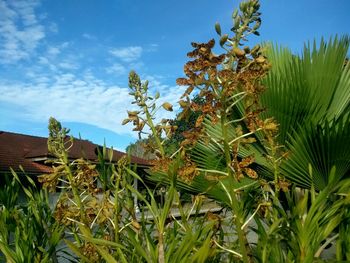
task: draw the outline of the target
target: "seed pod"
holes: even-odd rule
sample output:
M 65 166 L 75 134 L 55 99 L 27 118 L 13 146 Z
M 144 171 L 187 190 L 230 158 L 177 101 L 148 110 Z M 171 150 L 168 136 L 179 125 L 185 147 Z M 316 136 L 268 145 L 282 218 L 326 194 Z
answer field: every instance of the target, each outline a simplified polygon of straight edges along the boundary
M 122 125 L 125 125 L 131 121 L 130 119 L 125 119 L 122 121 Z
M 256 47 L 255 45 L 251 51 L 252 55 L 253 54 L 257 53 L 260 49 L 260 45 L 256 45 Z
M 144 129 L 145 123 L 144 121 L 140 121 L 137 128 L 138 128 L 139 131 L 142 131 L 143 127 Z
M 234 28 L 236 31 L 239 27 L 241 20 L 239 16 L 235 18 L 234 24 Z
M 143 102 L 137 103 L 137 105 L 141 107 L 143 107 L 147 105 Z
M 173 107 L 172 104 L 171 104 L 167 102 L 166 102 L 162 104 L 162 106 L 165 110 L 169 111 L 173 111 Z
M 244 12 L 247 8 L 249 4 L 249 3 L 242 1 L 244 2 L 241 2 L 239 6 L 241 11 L 243 11 Z
M 277 123 L 272 120 L 274 119 L 266 119 L 264 122 L 263 129 L 266 130 L 271 130 L 276 131 L 278 127 L 278 125 L 276 124 Z
M 139 111 L 127 111 L 129 117 L 137 116 L 139 113 Z
M 257 63 L 264 63 L 266 61 L 265 57 L 261 56 L 260 56 L 255 59 Z
M 186 101 L 182 100 L 180 100 L 179 103 L 182 108 L 186 108 L 188 105 L 188 103 Z
M 141 82 L 140 78 L 135 71 L 131 71 L 129 74 L 129 84 L 132 86 L 140 86 Z
M 245 56 L 245 51 L 244 51 L 239 48 L 235 48 L 234 47 L 233 52 L 237 57 L 241 57 Z
M 138 222 L 133 220 L 131 223 L 133 227 L 137 230 L 138 230 L 142 227 L 141 226 Z
M 266 71 L 270 69 L 271 68 L 271 64 L 264 64 L 262 67 L 262 69 Z
M 220 39 L 220 46 L 223 46 L 226 42 L 228 38 L 228 34 L 224 34 Z
M 250 48 L 247 46 L 246 45 L 243 49 L 246 54 L 249 54 L 250 52 Z
M 216 33 L 221 36 L 221 27 L 219 23 L 217 22 L 216 21 L 215 27 Z

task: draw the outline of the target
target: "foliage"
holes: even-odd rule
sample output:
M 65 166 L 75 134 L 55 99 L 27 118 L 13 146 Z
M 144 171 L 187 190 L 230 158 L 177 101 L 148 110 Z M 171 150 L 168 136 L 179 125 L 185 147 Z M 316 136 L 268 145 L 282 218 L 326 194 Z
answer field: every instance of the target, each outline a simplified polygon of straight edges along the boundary
M 107 191 L 99 193 L 97 186 L 100 179 L 96 166 L 83 159 L 71 161 L 67 157 L 67 151 L 70 145 L 65 150 L 59 151 L 65 143 L 62 136 L 66 130 L 62 129 L 49 138 L 51 145 L 55 145 L 51 153 L 56 153 L 56 166 L 54 175 L 44 175 L 39 178 L 45 186 L 50 188 L 60 182 L 63 191 L 56 205 L 54 216 L 57 222 L 65 227 L 65 241 L 70 250 L 83 261 L 104 262 L 126 261 L 139 262 L 186 262 L 191 258 L 198 258 L 198 262 L 204 262 L 205 258 L 217 258 L 215 249 L 206 248 L 218 231 L 213 220 L 208 222 L 205 218 L 197 217 L 189 223 L 190 211 L 196 211 L 199 207 L 196 202 L 190 210 L 185 210 L 180 204 L 178 194 L 174 186 L 169 187 L 163 208 L 158 206 L 152 190 L 145 185 L 149 200 L 133 186 L 134 178 L 138 179 L 139 183 L 143 183 L 142 179 L 135 173 L 126 157 L 119 160 L 118 164 L 106 163 L 109 172 L 110 184 Z M 112 152 L 108 153 L 108 149 L 103 149 L 99 160 L 112 159 Z M 180 213 L 179 220 L 175 218 L 171 209 L 176 202 Z M 135 196 L 145 204 L 139 213 L 135 200 Z M 50 127 L 59 127 L 56 120 L 51 119 Z
M 9 262 L 29 261 L 28 257 L 54 261 L 58 239 L 64 240 L 66 252 L 74 254 L 79 262 L 317 262 L 322 260 L 322 253 L 330 243 L 336 247 L 335 260 L 349 262 L 350 182 L 348 175 L 348 128 L 349 121 L 348 108 L 349 66 L 339 66 L 348 40 L 336 40 L 328 46 L 311 52 L 306 48 L 303 57 L 294 56 L 286 50 L 278 51 L 257 45 L 252 48 L 242 46 L 249 34 L 257 35 L 261 23 L 258 0 L 249 0 L 241 3 L 240 8 L 233 13 L 232 35 L 222 34 L 220 24 L 215 26 L 225 53 L 217 55 L 212 52 L 215 40 L 204 43 L 192 43 L 193 51 L 187 53 L 191 60 L 184 67 L 186 77 L 177 79 L 177 84 L 188 86 L 180 101 L 181 112 L 177 121 L 165 119 L 156 124 L 158 110 L 172 111 L 172 106 L 168 101 L 157 107 L 158 94 L 150 95 L 147 81 L 143 82 L 135 72 L 129 74 L 129 90 L 139 110 L 129 112 L 123 124 L 132 122 L 140 136 L 151 136 L 147 148 L 155 155 L 148 173 L 153 180 L 161 183 L 166 192 L 163 203 L 158 203 L 155 197 L 160 188 L 150 189 L 126 156 L 113 164 L 112 152 L 104 147 L 100 152 L 97 164 L 84 159 L 69 160 L 68 152 L 74 141 L 57 120 L 50 118 L 48 148 L 54 158 L 52 162 L 54 173 L 38 177 L 44 188 L 53 192 L 59 188 L 61 193 L 53 211 L 48 206 L 46 190 L 39 193 L 22 186 L 28 200 L 25 206 L 18 206 L 15 191 L 20 178 L 13 172 L 14 181 L 6 186 L 6 191 L 13 193 L 9 198 L 1 193 L 0 243 L 1 251 Z M 181 204 L 178 189 L 184 189 L 196 194 L 192 204 Z M 204 195 L 221 203 L 217 213 L 205 209 Z M 316 93 L 316 87 L 326 86 L 327 99 Z M 181 132 L 181 120 L 196 119 Z M 182 137 L 173 151 L 167 147 L 178 136 Z M 140 192 L 134 184 L 136 179 L 145 189 Z M 337 76 L 325 74 L 326 70 L 334 70 Z M 25 242 L 19 239 L 19 233 L 28 237 Z M 325 64 L 332 60 L 334 68 Z M 196 99 L 191 99 L 191 94 L 197 94 Z M 279 94 L 284 96 L 281 103 Z M 40 241 L 36 233 L 43 237 Z
M 174 119 L 169 120 L 169 124 L 173 127 L 175 127 L 173 132 L 170 137 L 164 143 L 164 149 L 166 154 L 170 154 L 177 150 L 184 138 L 183 132 L 188 131 L 194 128 L 197 119 L 201 114 L 200 112 L 190 109 L 190 113 L 186 115 L 186 119 L 182 117 L 183 113 L 178 114 Z M 155 140 L 151 135 L 146 138 L 138 139 L 135 143 L 131 143 L 126 149 L 126 152 L 133 156 L 142 158 L 147 160 L 151 160 L 157 157 L 151 153 L 155 147 Z M 204 99 L 199 97 L 200 96 L 195 96 L 192 101 L 200 105 L 204 103 Z M 184 104 L 184 101 L 180 101 L 180 104 Z
M 277 262 L 292 260 L 289 250 L 296 244 L 301 247 L 294 256 L 306 262 L 318 257 L 321 244 L 338 227 L 340 222 L 346 218 L 347 202 L 334 196 L 331 202 L 335 212 L 330 216 L 321 213 L 316 215 L 315 211 L 328 205 L 326 196 L 335 194 L 330 174 L 340 183 L 337 187 L 345 182 L 339 182 L 348 172 L 348 164 L 349 160 L 347 142 L 349 142 L 348 130 L 349 117 L 344 110 L 348 108 L 348 69 L 344 62 L 347 48 L 347 39 L 335 40 L 334 44 L 326 46 L 322 41 L 320 50 L 305 48 L 305 56 L 301 58 L 290 55 L 288 60 L 279 59 L 278 55 L 273 56 L 268 47 L 238 48 L 250 33 L 254 33 L 260 25 L 260 21 L 257 1 L 240 4 L 241 15 L 234 11 L 233 38 L 221 33 L 220 24 L 216 24 L 216 31 L 221 36 L 220 44 L 228 53 L 217 56 L 210 51 L 216 43 L 212 40 L 207 43 L 192 43 L 194 50 L 187 55 L 194 60 L 187 63 L 184 68 L 186 78 L 177 79 L 177 84 L 189 86 L 179 103 L 183 110 L 180 115 L 183 119 L 193 110 L 201 113 L 192 129 L 182 133 L 184 138 L 176 152 L 159 159 L 150 173 L 150 179 L 171 185 L 172 181 L 167 168 L 175 163 L 179 165 L 177 184 L 179 188 L 207 195 L 219 201 L 235 215 L 233 222 L 238 239 L 237 244 L 231 244 L 232 251 L 239 249 L 241 259 L 245 262 L 252 260 L 255 246 L 247 241 L 249 221 L 254 217 L 260 223 L 259 234 L 278 228 L 286 229 L 286 233 L 297 237 L 295 244 L 281 242 L 280 233 L 274 233 L 273 238 L 278 238 L 274 244 L 274 252 L 279 251 L 280 258 Z M 302 210 L 294 211 L 293 208 L 299 199 L 290 200 L 286 203 L 281 201 L 280 196 L 297 196 L 298 188 L 286 179 L 292 180 L 299 186 L 310 188 L 316 202 L 311 204 L 310 210 L 305 206 Z M 291 209 L 299 217 L 308 216 L 313 223 L 324 224 L 329 232 L 325 233 L 308 225 L 301 227 L 305 222 L 300 222 L 290 227 L 286 227 L 295 219 L 288 217 Z M 304 71 L 311 80 L 308 85 L 315 89 L 320 87 L 320 74 L 328 79 L 321 84 L 327 88 L 329 95 L 326 100 L 319 94 L 299 86 L 305 78 Z M 190 95 L 194 90 L 205 102 L 199 105 L 191 100 Z M 324 68 L 338 67 L 338 75 L 328 77 Z M 256 217 L 261 210 L 274 216 L 268 217 Z M 282 97 L 290 103 L 278 99 L 283 91 L 287 95 Z M 313 229 L 314 233 L 306 235 L 302 234 L 308 229 Z M 266 249 L 258 258 L 266 260 Z M 342 99 L 342 103 L 333 103 L 334 98 Z M 290 121 L 291 116 L 303 121 Z M 161 144 L 168 140 L 158 137 Z M 297 82 L 292 82 L 290 71 Z M 338 85 L 333 87 L 328 78 Z M 272 56 L 272 64 L 266 59 Z M 317 222 L 318 218 L 325 220 L 321 223 Z M 264 93 L 264 86 L 270 88 Z M 301 92 L 289 86 L 300 88 Z M 301 103 L 293 98 L 303 99 Z M 302 200 L 307 200 L 308 192 Z M 254 21 L 255 25 L 248 27 Z M 334 114 L 330 114 L 332 107 Z M 267 238 L 265 245 L 269 244 Z M 317 95 L 316 100 L 311 100 Z
M 274 66 L 263 82 L 268 89 L 261 97 L 261 103 L 267 110 L 261 114 L 266 117 L 273 116 L 279 124 L 279 135 L 276 139 L 279 144 L 285 145 L 288 152 L 288 160 L 281 164 L 281 171 L 288 179 L 297 183 L 301 186 L 310 188 L 313 183 L 316 189 L 322 189 L 327 186 L 330 172 L 333 166 L 337 166 L 336 177 L 343 178 L 350 174 L 350 151 L 346 142 L 350 142 L 350 117 L 348 108 L 350 104 L 350 67 L 345 62 L 349 46 L 349 37 L 340 38 L 336 37 L 326 42 L 322 39 L 318 48 L 315 43 L 305 45 L 302 56 L 293 55 L 288 48 L 271 47 L 267 48 L 266 55 Z M 308 175 L 308 167 L 310 163 L 314 172 L 312 183 Z
M 189 109 L 189 114 L 187 111 L 185 116 L 184 111 L 177 114 L 176 118 L 172 120 L 171 125 L 175 126 L 177 127 L 174 133 L 170 139 L 170 143 L 176 143 L 178 147 L 179 145 L 184 139 L 183 133 L 192 129 L 195 128 L 195 125 L 198 118 L 202 114 L 200 111 L 193 109 Z M 197 104 L 198 105 L 202 105 L 205 103 L 205 99 L 197 95 L 192 99 L 192 102 Z M 181 102 L 180 100 L 180 105 L 187 106 L 186 102 L 182 100 Z
M 31 178 L 23 176 L 25 180 L 21 181 L 16 173 L 12 170 L 13 180 L 2 189 L 0 189 L 0 250 L 3 254 L 7 262 L 58 262 L 59 257 L 57 247 L 60 241 L 63 229 L 54 219 L 52 214 L 52 210 L 49 205 L 48 193 L 44 190 L 38 190 Z M 24 194 L 23 200 L 19 199 L 19 192 Z M 22 181 L 27 181 L 29 186 L 25 187 Z

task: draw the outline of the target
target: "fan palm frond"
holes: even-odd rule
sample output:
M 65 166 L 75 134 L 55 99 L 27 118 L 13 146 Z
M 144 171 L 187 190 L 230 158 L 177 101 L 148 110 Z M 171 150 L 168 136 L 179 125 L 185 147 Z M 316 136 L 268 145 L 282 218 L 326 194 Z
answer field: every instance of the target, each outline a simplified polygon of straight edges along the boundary
M 314 125 L 311 123 L 298 129 L 299 132 L 290 138 L 289 146 L 291 154 L 288 160 L 282 165 L 282 169 L 289 179 L 297 182 L 305 188 L 310 188 L 312 183 L 318 191 L 327 186 L 329 179 L 325 174 L 330 174 L 332 167 L 336 166 L 336 176 L 338 180 L 343 178 L 349 175 L 350 165 L 350 149 L 349 145 L 350 139 L 350 115 L 348 114 L 330 122 L 326 121 L 321 124 Z M 308 165 L 310 164 L 313 170 L 313 176 L 312 181 L 308 174 Z
M 290 49 L 273 45 L 265 44 L 265 53 L 272 65 L 272 69 L 263 80 L 266 90 L 261 97 L 261 104 L 266 109 L 262 114 L 262 119 L 273 118 L 279 123 L 279 134 L 277 138 L 279 144 L 284 145 L 289 153 L 288 158 L 281 166 L 282 175 L 303 188 L 310 188 L 312 184 L 318 190 L 324 189 L 327 185 L 331 168 L 336 165 L 336 176 L 340 179 L 349 176 L 350 170 L 350 104 L 350 63 L 345 63 L 349 45 L 349 37 L 335 37 L 327 42 L 322 40 L 317 48 L 316 41 L 305 45 L 302 55 L 294 55 Z M 220 171 L 225 174 L 227 168 L 222 147 L 222 131 L 220 123 L 213 124 L 209 118 L 204 121 L 206 137 L 199 140 L 191 152 L 191 158 L 202 172 L 190 184 L 178 179 L 178 187 L 196 193 L 204 193 L 224 203 L 228 201 L 223 193 L 226 186 L 238 188 L 253 183 L 250 179 L 245 180 L 234 186 L 228 186 L 233 183 L 223 176 L 220 181 L 208 179 L 208 171 Z M 273 167 L 266 157 L 268 150 L 265 145 L 263 132 L 258 132 L 253 135 L 258 141 L 245 147 L 240 147 L 239 154 L 242 158 L 253 155 L 255 160 L 255 169 L 262 177 L 270 177 L 273 173 Z M 228 136 L 232 139 L 236 138 L 235 129 L 239 124 L 245 130 L 245 125 L 243 121 L 232 121 L 244 117 L 244 108 L 242 103 L 237 103 L 232 107 L 233 111 Z M 166 175 L 152 175 L 153 180 L 164 182 Z M 315 173 L 312 179 L 309 175 L 309 163 Z
M 348 131 L 350 127 L 348 118 L 344 117 L 347 113 L 350 101 L 350 69 L 349 65 L 344 64 L 349 46 L 349 37 L 340 38 L 336 37 L 326 42 L 322 39 L 318 49 L 315 40 L 311 48 L 311 43 L 306 44 L 302 56 L 294 56 L 290 50 L 275 46 L 268 48 L 266 53 L 273 66 L 268 75 L 263 81 L 268 90 L 262 95 L 261 101 L 266 110 L 263 114 L 266 117 L 274 117 L 279 124 L 279 142 L 286 145 L 291 157 L 285 163 L 283 167 L 284 175 L 301 186 L 310 187 L 310 179 L 308 175 L 308 164 L 311 163 L 317 174 L 313 179 L 316 186 L 320 189 L 324 188 L 328 181 L 327 177 L 333 164 L 337 166 L 337 176 L 341 177 L 349 172 L 348 161 L 341 159 L 350 157 L 345 151 L 350 143 Z

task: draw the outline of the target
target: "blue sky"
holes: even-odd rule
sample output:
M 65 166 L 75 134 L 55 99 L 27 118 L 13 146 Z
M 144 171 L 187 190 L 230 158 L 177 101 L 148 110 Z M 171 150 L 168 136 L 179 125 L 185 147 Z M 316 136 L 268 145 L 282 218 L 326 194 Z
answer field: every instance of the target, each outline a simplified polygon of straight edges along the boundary
M 76 136 L 80 134 L 83 138 L 101 144 L 105 141 L 108 146 L 123 150 L 128 144 L 136 139 L 131 126 L 122 126 L 121 122 L 126 116 L 126 110 L 131 108 L 127 85 L 127 76 L 129 71 L 134 69 L 145 79 L 149 79 L 153 91 L 159 90 L 163 101 L 176 103 L 185 88 L 176 86 L 175 79 L 183 75 L 183 64 L 187 61 L 186 54 L 191 49 L 190 42 L 206 41 L 216 36 L 214 25 L 216 21 L 220 22 L 224 31 L 228 31 L 231 25 L 231 13 L 240 1 L 224 0 L 176 0 L 148 0 L 107 0 L 103 1 L 91 0 L 27 0 L 0 0 L 0 130 L 43 136 L 48 136 L 47 125 L 49 116 L 54 116 Z M 261 36 L 250 38 L 249 46 L 264 41 L 271 41 L 291 47 L 296 53 L 301 50 L 305 41 L 350 33 L 350 1 L 346 0 L 331 1 L 327 0 L 261 0 L 262 19 Z M 171 117 L 167 112 L 161 116 Z

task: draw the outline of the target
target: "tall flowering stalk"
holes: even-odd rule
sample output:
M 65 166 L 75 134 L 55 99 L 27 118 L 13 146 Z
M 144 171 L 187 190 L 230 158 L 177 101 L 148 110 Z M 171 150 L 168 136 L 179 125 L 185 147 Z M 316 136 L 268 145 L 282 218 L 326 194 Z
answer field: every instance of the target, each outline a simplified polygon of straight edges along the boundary
M 180 179 L 190 183 L 193 178 L 203 172 L 191 158 L 191 150 L 196 144 L 198 140 L 214 140 L 208 132 L 205 123 L 208 119 L 213 126 L 219 125 L 221 132 L 220 140 L 216 141 L 225 157 L 225 169 L 221 172 L 235 184 L 246 176 L 254 179 L 258 177 L 256 171 L 249 167 L 254 161 L 254 156 L 247 156 L 243 159 L 239 154 L 240 147 L 256 142 L 254 136 L 257 132 L 264 132 L 269 135 L 277 130 L 277 126 L 272 119 L 262 119 L 258 116 L 262 110 L 258 101 L 260 95 L 264 88 L 261 84 L 261 80 L 268 71 L 270 66 L 267 60 L 262 54 L 260 46 L 240 48 L 249 34 L 259 35 L 258 30 L 261 22 L 259 9 L 260 5 L 257 0 L 241 2 L 240 7 L 240 13 L 237 9 L 233 14 L 233 36 L 222 34 L 220 25 L 216 24 L 215 28 L 220 37 L 220 45 L 225 49 L 226 53 L 217 55 L 212 51 L 215 45 L 214 38 L 206 43 L 192 43 L 193 50 L 187 54 L 192 60 L 185 64 L 184 69 L 186 77 L 177 79 L 177 84 L 188 87 L 179 102 L 182 110 L 179 116 L 185 120 L 192 111 L 201 113 L 197 119 L 194 128 L 183 133 L 184 138 L 178 150 L 169 156 L 165 156 L 161 141 L 161 133 L 156 130 L 148 110 L 155 106 L 145 104 L 147 84 L 141 85 L 139 79 L 135 82 L 135 72 L 130 74 L 129 82 L 133 84 L 131 93 L 142 110 L 137 112 L 129 112 L 129 117 L 125 122 L 133 121 L 136 130 L 142 129 L 144 122 L 148 124 L 156 140 L 160 154 L 158 159 L 155 163 L 155 170 L 159 169 L 166 172 L 176 156 L 181 156 L 181 163 L 177 173 Z M 239 204 L 240 198 L 240 192 L 230 189 L 226 189 L 230 202 L 230 206 L 235 216 L 234 222 L 236 226 L 241 254 L 238 256 L 245 262 L 249 262 L 251 253 L 246 238 L 243 206 Z M 205 102 L 198 104 L 190 99 L 193 92 Z M 237 109 L 242 110 L 242 116 L 235 118 Z M 234 129 L 234 137 L 232 137 L 230 129 Z M 142 118 L 137 114 L 144 114 L 146 118 Z M 139 89 L 134 87 L 141 87 L 145 90 Z M 144 97 L 139 95 L 144 93 Z

